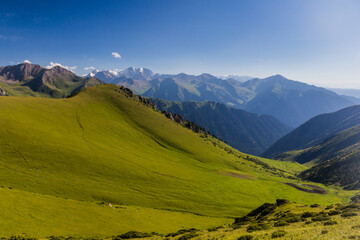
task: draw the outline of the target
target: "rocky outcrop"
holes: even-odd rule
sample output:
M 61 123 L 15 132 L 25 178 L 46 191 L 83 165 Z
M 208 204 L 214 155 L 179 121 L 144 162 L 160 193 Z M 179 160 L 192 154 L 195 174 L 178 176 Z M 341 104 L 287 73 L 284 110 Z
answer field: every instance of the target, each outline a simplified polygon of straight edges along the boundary
M 166 116 L 166 117 L 179 124 L 197 133 L 201 133 L 208 134 L 210 133 L 206 131 L 206 130 L 200 127 L 193 122 L 185 120 L 181 115 L 177 114 L 173 114 L 166 111 L 162 111 L 162 114 Z
M 46 69 L 40 66 L 40 65 L 25 63 L 21 64 L 11 66 L 1 67 L 0 68 L 0 81 L 7 82 L 21 82 L 37 77 L 41 72 L 45 70 Z
M 20 86 L 29 88 L 31 91 L 41 93 L 46 96 L 57 98 L 67 97 L 87 86 L 101 85 L 103 82 L 95 78 L 83 78 L 78 76 L 74 73 L 60 66 L 56 66 L 49 69 L 42 67 L 39 65 L 27 63 L 23 63 L 12 66 L 0 67 L 0 82 L 8 84 L 9 88 L 16 92 L 16 87 Z
M 4 89 L 0 88 L 0 96 L 8 96 L 8 92 Z

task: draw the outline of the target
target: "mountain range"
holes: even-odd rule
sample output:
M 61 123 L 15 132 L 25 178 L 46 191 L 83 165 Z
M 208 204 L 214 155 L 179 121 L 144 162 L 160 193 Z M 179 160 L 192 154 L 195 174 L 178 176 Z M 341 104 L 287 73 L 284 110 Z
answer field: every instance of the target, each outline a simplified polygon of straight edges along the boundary
M 45 68 L 34 64 L 24 63 L 12 66 L 0 67 L 0 94 L 14 96 L 20 95 L 43 96 L 49 96 L 59 98 L 69 96 L 85 87 L 102 84 L 104 82 L 92 77 L 83 78 L 78 76 L 72 72 L 65 69 L 59 66 L 56 66 L 50 69 Z
M 153 74 L 149 69 L 141 68 L 129 68 L 123 71 L 99 71 L 91 73 L 89 76 L 94 76 L 105 82 L 124 86 L 130 88 L 136 93 L 148 97 L 152 97 L 172 101 L 212 101 L 222 103 L 232 107 L 259 114 L 272 115 L 286 124 L 292 127 L 296 127 L 313 117 L 319 114 L 335 111 L 357 103 L 359 99 L 339 95 L 326 89 L 291 80 L 287 79 L 281 75 L 277 75 L 262 79 L 257 78 L 253 78 L 244 82 L 233 79 L 223 79 L 207 74 L 202 74 L 198 76 L 185 74 L 183 73 L 174 75 L 168 74 Z
M 305 204 L 321 203 L 326 204 L 343 201 L 343 196 L 330 191 L 325 194 L 315 194 L 302 191 L 284 183 L 297 184 L 296 174 L 302 167 L 296 163 L 265 159 L 241 153 L 217 139 L 203 133 L 196 133 L 169 119 L 144 101 L 124 88 L 107 84 L 85 88 L 67 99 L 59 99 L 31 97 L 0 97 L 1 121 L 0 136 L 1 173 L 0 206 L 6 206 L 0 216 L 1 221 L 7 223 L 0 226 L 0 231 L 5 234 L 20 234 L 25 233 L 32 236 L 52 236 L 50 234 L 70 236 L 110 236 L 115 233 L 123 233 L 130 230 L 153 231 L 164 233 L 186 227 L 207 228 L 230 223 L 232 218 L 248 212 L 264 202 L 272 201 L 277 198 L 285 198 Z
M 266 157 L 272 157 L 281 160 L 297 162 L 310 167 L 298 175 L 303 179 L 318 182 L 329 185 L 337 185 L 349 189 L 360 189 L 360 180 L 358 174 L 360 170 L 360 105 L 355 106 L 349 107 L 333 113 L 319 115 L 313 118 L 288 134 L 279 140 L 263 154 Z
M 340 132 L 360 124 L 360 105 L 355 105 L 332 113 L 324 114 L 315 117 L 300 126 L 279 140 L 270 147 L 262 156 L 269 157 L 276 157 L 276 155 L 285 152 L 299 150 L 308 148 L 320 143 L 326 139 Z
M 303 204 L 311 205 L 320 204 L 325 206 L 348 201 L 355 193 L 340 188 L 311 182 L 312 180 L 326 184 L 337 184 L 349 189 L 357 189 L 357 168 L 358 128 L 349 128 L 358 120 L 356 106 L 341 111 L 342 117 L 323 119 L 324 123 L 345 125 L 340 129 L 328 125 L 327 129 L 338 129 L 320 140 L 309 148 L 296 151 L 293 155 L 307 154 L 312 156 L 310 162 L 303 165 L 295 161 L 285 161 L 266 159 L 238 151 L 186 119 L 193 119 L 242 148 L 259 152 L 291 129 L 275 117 L 251 113 L 216 102 L 172 102 L 156 99 L 152 99 L 163 111 L 157 110 L 149 99 L 132 93 L 129 88 L 104 83 L 94 77 L 82 78 L 60 67 L 49 69 L 36 65 L 20 65 L 2 68 L 0 82 L 5 96 L 0 97 L 1 116 L 0 143 L 0 206 L 2 206 L 0 231 L 5 237 L 22 234 L 28 236 L 55 239 L 51 236 L 81 236 L 103 238 L 135 230 L 162 234 L 196 228 L 207 229 L 231 224 L 235 218 L 247 213 L 263 203 L 285 198 Z M 228 82 L 203 73 L 193 84 L 199 87 L 203 84 L 214 87 L 224 84 L 224 89 L 230 90 Z M 246 90 L 260 93 L 267 88 L 262 81 L 255 79 Z M 159 82 L 185 77 L 191 83 L 193 76 L 157 76 L 152 79 L 140 81 Z M 145 77 L 144 70 L 124 71 L 122 78 L 126 78 L 139 72 Z M 289 82 L 284 80 L 282 88 L 290 89 Z M 185 117 L 167 111 L 183 113 Z M 245 84 L 235 80 L 233 84 Z M 286 204 L 285 199 L 276 202 Z M 92 80 L 96 86 L 89 86 Z M 342 159 L 333 158 L 334 154 Z M 273 204 L 264 204 L 273 208 Z
M 270 115 L 260 115 L 233 108 L 221 103 L 211 102 L 204 102 L 186 101 L 184 102 L 170 101 L 154 98 L 149 99 L 155 104 L 158 109 L 167 111 L 175 114 L 176 113 L 206 129 L 219 138 L 223 140 L 231 146 L 243 152 L 251 154 L 259 155 L 273 144 L 277 140 L 293 129 Z
M 295 156 L 294 160 L 311 161 L 314 166 L 300 174 L 301 178 L 312 181 L 319 182 L 330 185 L 338 185 L 351 190 L 360 189 L 360 181 L 359 177 L 360 167 L 360 124 L 343 131 L 327 139 L 321 143 L 306 150 Z

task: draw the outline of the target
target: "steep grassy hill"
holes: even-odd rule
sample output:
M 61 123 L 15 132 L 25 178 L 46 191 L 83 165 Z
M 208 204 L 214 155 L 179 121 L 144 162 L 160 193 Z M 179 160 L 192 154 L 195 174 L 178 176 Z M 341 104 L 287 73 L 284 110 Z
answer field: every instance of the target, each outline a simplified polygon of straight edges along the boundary
M 267 157 L 275 157 L 277 154 L 290 151 L 304 149 L 315 145 L 320 143 L 326 139 L 342 131 L 350 128 L 360 124 L 360 105 L 350 107 L 346 108 L 333 113 L 323 114 L 315 117 L 308 121 L 285 136 L 272 145 L 263 155 Z
M 305 161 L 303 162 L 312 161 L 315 166 L 301 173 L 302 178 L 327 184 L 333 184 L 340 185 L 348 189 L 360 189 L 360 179 L 359 175 L 360 169 L 360 123 L 359 125 L 341 132 L 319 144 L 309 149 L 303 151 L 293 159 L 297 161 Z
M 18 97 L 0 97 L 0 108 L 2 112 L 0 116 L 0 185 L 5 189 L 0 191 L 2 235 L 7 236 L 25 232 L 42 237 L 54 234 L 101 236 L 120 233 L 129 230 L 157 231 L 165 233 L 172 229 L 186 227 L 196 222 L 200 228 L 230 221 L 226 218 L 240 216 L 264 202 L 273 201 L 278 198 L 286 198 L 299 203 L 309 204 L 313 203 L 326 204 L 341 202 L 347 202 L 353 193 L 321 186 L 321 193 L 302 189 L 294 177 L 294 173 L 304 169 L 298 164 L 263 159 L 240 153 L 227 145 L 209 136 L 198 134 L 177 124 L 114 85 L 102 85 L 87 88 L 71 98 L 61 99 Z M 112 203 L 114 207 L 101 205 L 101 202 Z
M 78 77 L 76 74 L 59 66 L 56 66 L 50 69 L 47 69 L 35 64 L 24 63 L 12 66 L 0 67 L 0 96 L 38 96 L 53 97 L 57 98 L 66 97 L 80 90 L 85 87 L 103 84 L 100 80 L 91 77 L 87 78 Z
M 243 152 L 251 154 L 259 155 L 269 147 L 277 140 L 283 136 L 291 130 L 291 128 L 275 118 L 268 115 L 260 115 L 247 112 L 239 109 L 231 108 L 221 103 L 209 102 L 196 102 L 194 101 L 178 102 L 152 98 L 151 101 L 161 110 L 165 110 L 172 113 L 177 113 L 187 119 L 196 123 L 235 148 Z

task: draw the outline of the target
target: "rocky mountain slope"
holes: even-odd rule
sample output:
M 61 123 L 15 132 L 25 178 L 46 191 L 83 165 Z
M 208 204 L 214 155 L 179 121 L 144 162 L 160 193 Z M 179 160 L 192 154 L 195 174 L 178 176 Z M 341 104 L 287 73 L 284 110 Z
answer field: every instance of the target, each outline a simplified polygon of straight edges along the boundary
M 79 77 L 74 73 L 59 66 L 56 66 L 50 69 L 47 69 L 35 64 L 24 63 L 12 66 L 0 67 L 0 87 L 2 90 L 3 95 L 17 96 L 16 95 L 48 96 L 57 98 L 69 96 L 75 92 L 80 90 L 85 87 L 103 84 L 100 80 L 91 77 L 85 78 Z

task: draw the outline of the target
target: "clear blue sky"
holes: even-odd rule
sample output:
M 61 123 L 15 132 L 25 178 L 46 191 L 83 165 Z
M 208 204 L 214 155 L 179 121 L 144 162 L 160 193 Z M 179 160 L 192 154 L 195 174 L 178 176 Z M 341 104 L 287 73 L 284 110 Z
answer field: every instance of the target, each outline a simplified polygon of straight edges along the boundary
M 205 72 L 216 75 L 236 74 L 263 77 L 275 74 L 281 74 L 289 78 L 323 86 L 360 88 L 360 0 L 256 0 L 212 1 L 190 0 L 113 1 L 109 0 L 95 1 L 32 1 L 0 0 L 0 65 L 8 65 L 26 60 L 45 66 L 52 62 L 71 67 L 76 66 L 75 72 L 80 75 L 86 73 L 85 67 L 94 67 L 98 69 L 122 69 L 130 66 L 151 68 L 154 72 L 167 73 L 176 73 L 183 72 L 194 74 Z M 114 58 L 113 52 L 118 53 L 122 58 Z

